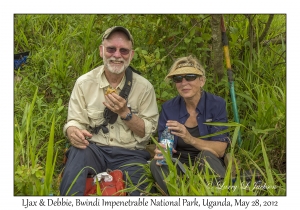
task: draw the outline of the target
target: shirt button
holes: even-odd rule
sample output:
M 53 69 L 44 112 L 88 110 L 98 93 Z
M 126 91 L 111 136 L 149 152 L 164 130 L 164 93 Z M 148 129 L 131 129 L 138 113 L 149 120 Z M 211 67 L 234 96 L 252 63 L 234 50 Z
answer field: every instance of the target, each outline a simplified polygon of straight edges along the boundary
M 111 126 L 111 129 L 115 128 L 113 127 L 115 126 Z
M 110 140 L 111 141 L 113 141 L 112 137 Z

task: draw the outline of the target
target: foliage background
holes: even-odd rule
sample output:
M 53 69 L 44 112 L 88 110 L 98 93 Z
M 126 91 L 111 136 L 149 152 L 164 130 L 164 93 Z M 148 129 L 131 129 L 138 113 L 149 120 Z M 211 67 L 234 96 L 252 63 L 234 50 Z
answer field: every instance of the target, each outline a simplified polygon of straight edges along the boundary
M 155 88 L 159 110 L 163 102 L 177 95 L 173 85 L 163 80 L 174 60 L 178 57 L 194 54 L 200 60 L 207 72 L 207 81 L 205 90 L 223 97 L 227 102 L 227 109 L 230 121 L 234 121 L 225 67 L 223 71 L 225 76 L 219 81 L 215 80 L 214 60 L 211 24 L 212 16 L 208 14 L 151 14 L 79 15 L 46 14 L 42 15 L 34 14 L 16 14 L 14 18 L 14 53 L 30 51 L 30 55 L 26 64 L 20 69 L 14 71 L 14 149 L 15 195 L 48 195 L 53 191 L 57 194 L 60 173 L 62 169 L 63 152 L 67 141 L 62 132 L 62 128 L 66 121 L 68 100 L 76 79 L 81 75 L 102 64 L 98 48 L 101 42 L 101 36 L 106 29 L 114 25 L 121 25 L 129 28 L 135 39 L 135 54 L 132 64 L 145 77 L 152 83 Z M 265 146 L 272 174 L 276 183 L 285 189 L 286 158 L 286 15 L 275 14 L 267 31 L 266 28 L 271 15 L 265 14 L 249 15 L 237 14 L 224 14 L 227 30 L 232 66 L 234 73 L 237 104 L 239 111 L 243 144 L 233 149 L 241 162 L 240 167 L 249 168 L 255 165 L 266 172 L 266 159 L 263 155 L 262 141 Z

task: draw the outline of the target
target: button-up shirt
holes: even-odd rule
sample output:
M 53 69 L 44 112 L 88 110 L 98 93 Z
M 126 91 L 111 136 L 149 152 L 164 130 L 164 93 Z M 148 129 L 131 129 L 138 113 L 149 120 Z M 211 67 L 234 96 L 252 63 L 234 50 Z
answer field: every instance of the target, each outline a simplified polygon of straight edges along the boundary
M 198 127 L 201 139 L 205 140 L 216 141 L 229 142 L 229 138 L 227 133 L 207 138 L 201 138 L 201 136 L 205 136 L 211 134 L 227 129 L 227 126 L 215 126 L 203 124 L 209 122 L 228 122 L 226 108 L 226 103 L 224 99 L 218 96 L 203 91 L 199 102 L 196 108 L 197 116 Z M 173 120 L 177 121 L 182 124 L 185 124 L 190 115 L 187 111 L 184 99 L 180 95 L 163 104 L 161 113 L 159 118 L 158 127 L 158 133 L 159 137 L 165 128 L 167 120 Z M 178 136 L 174 136 L 174 149 L 176 149 Z
M 126 103 L 131 107 L 131 112 L 143 120 L 145 125 L 145 136 L 141 138 L 135 134 L 130 130 L 119 115 L 117 121 L 113 124 L 108 124 L 109 133 L 106 134 L 100 129 L 98 134 L 93 134 L 91 141 L 98 143 L 99 145 L 112 146 L 117 146 L 130 149 L 144 149 L 147 144 L 152 133 L 156 131 L 158 119 L 158 111 L 155 92 L 151 83 L 143 77 L 133 72 L 132 86 Z M 104 66 L 103 65 L 94 69 L 78 78 L 74 86 L 69 102 L 67 122 L 63 129 L 64 134 L 66 135 L 66 131 L 69 126 L 75 126 L 81 129 L 85 129 L 90 131 L 89 128 L 98 126 L 104 122 L 103 114 L 105 107 L 103 103 L 105 100 L 105 92 L 109 85 L 109 84 L 104 73 Z M 125 83 L 126 80 L 125 75 L 116 89 L 118 94 L 119 94 Z

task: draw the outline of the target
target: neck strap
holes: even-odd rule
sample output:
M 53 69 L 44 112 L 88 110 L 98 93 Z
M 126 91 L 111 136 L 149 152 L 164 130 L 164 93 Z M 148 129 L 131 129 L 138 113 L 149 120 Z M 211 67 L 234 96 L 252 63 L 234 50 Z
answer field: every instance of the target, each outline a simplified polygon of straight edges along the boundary
M 108 123 L 110 124 L 114 124 L 116 121 L 118 117 L 118 114 L 113 112 L 109 109 L 106 107 L 104 111 L 103 115 L 105 119 L 104 123 L 94 128 L 89 127 L 92 129 L 92 133 L 98 134 L 99 130 L 102 129 L 103 133 L 108 133 L 109 131 L 107 127 Z M 128 66 L 125 72 L 126 81 L 125 82 L 124 86 L 121 91 L 119 95 L 126 100 L 127 100 L 128 97 L 132 86 L 132 71 L 135 71 L 132 67 Z

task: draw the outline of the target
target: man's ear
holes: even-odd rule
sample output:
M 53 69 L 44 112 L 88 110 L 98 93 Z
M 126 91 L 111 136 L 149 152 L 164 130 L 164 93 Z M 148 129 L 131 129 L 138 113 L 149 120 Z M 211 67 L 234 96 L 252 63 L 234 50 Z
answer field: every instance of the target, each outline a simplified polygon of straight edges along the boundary
M 102 45 L 100 45 L 99 48 L 100 57 L 103 58 L 104 51 L 102 50 L 104 50 L 104 46 Z
M 131 52 L 130 61 L 133 59 L 135 51 L 133 49 Z

